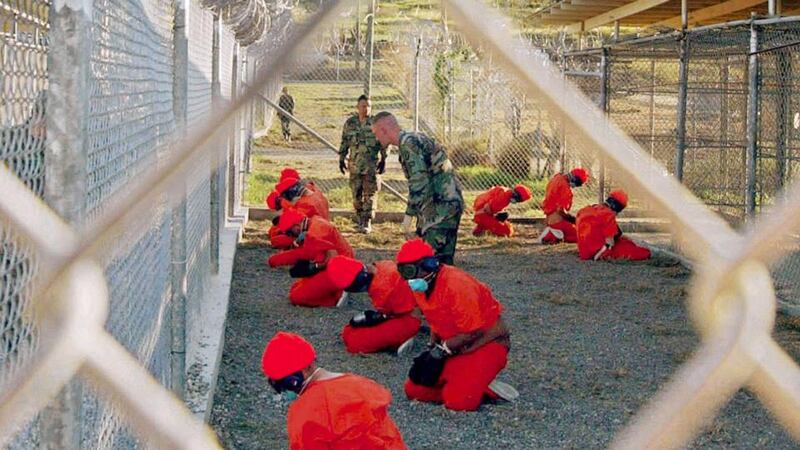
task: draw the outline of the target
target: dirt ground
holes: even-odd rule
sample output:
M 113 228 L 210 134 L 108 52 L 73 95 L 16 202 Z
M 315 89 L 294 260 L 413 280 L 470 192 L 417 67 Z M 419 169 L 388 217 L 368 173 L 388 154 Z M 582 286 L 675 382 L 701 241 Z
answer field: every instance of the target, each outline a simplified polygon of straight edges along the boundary
M 334 371 L 351 372 L 372 378 L 390 389 L 395 397 L 390 411 L 410 449 L 462 449 L 599 448 L 608 446 L 613 436 L 691 354 L 698 341 L 683 306 L 691 273 L 675 262 L 661 257 L 642 263 L 585 262 L 578 260 L 574 247 L 566 245 L 547 247 L 533 245 L 534 230 L 519 227 L 519 237 L 509 240 L 480 240 L 463 235 L 456 263 L 490 286 L 504 307 L 504 317 L 512 331 L 512 346 L 508 365 L 499 378 L 514 385 L 522 395 L 516 403 L 486 404 L 476 413 L 450 412 L 441 406 L 411 402 L 403 395 L 402 386 L 414 355 L 420 351 L 425 337 L 419 335 L 416 352 L 400 358 L 390 354 L 355 356 L 346 353 L 340 339 L 341 329 L 355 312 L 368 308 L 368 299 L 361 294 L 351 298 L 349 305 L 341 309 L 312 309 L 292 307 L 285 296 L 292 281 L 284 270 L 270 270 L 264 263 L 272 251 L 265 242 L 266 223 L 251 223 L 236 258 L 223 356 L 211 422 L 226 449 L 287 449 L 285 416 L 288 406 L 277 400 L 260 371 L 260 358 L 266 341 L 278 330 L 288 330 L 305 336 L 316 348 L 320 365 Z M 699 448 L 798 448 L 796 444 L 751 394 L 742 390 L 691 446 Z M 341 221 L 340 226 L 357 249 L 357 257 L 369 262 L 392 257 L 400 243 L 395 225 L 378 225 L 375 233 L 367 237 L 352 234 L 351 224 Z M 775 335 L 796 360 L 800 357 L 800 323 L 779 317 Z

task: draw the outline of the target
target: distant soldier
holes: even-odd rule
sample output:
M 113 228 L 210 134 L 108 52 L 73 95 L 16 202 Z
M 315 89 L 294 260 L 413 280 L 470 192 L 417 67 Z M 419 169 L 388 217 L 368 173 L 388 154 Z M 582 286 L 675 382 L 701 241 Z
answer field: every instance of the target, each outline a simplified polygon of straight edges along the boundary
M 408 202 L 403 227 L 407 239 L 419 236 L 434 248 L 437 258 L 445 264 L 453 264 L 457 240 L 457 233 L 464 206 L 464 202 L 459 181 L 444 148 L 423 133 L 402 131 L 396 119 L 390 112 L 381 112 L 374 116 L 372 128 L 377 138 L 384 148 L 393 145 L 399 147 L 399 159 L 409 186 Z M 416 233 L 412 223 L 416 219 Z
M 359 231 L 366 233 L 371 232 L 371 221 L 374 216 L 380 184 L 378 175 L 384 173 L 386 161 L 386 151 L 377 140 L 371 128 L 373 121 L 370 116 L 371 108 L 370 98 L 362 94 L 357 101 L 357 113 L 348 118 L 343 127 L 341 144 L 339 151 L 339 169 L 342 174 L 349 170 L 350 176 L 350 185 Z
M 293 97 L 288 92 L 288 88 L 283 86 L 281 97 L 280 95 L 278 106 L 290 114 L 294 115 L 294 109 L 295 103 Z M 291 143 L 290 118 L 283 114 L 279 114 L 281 123 L 281 127 L 284 140 Z

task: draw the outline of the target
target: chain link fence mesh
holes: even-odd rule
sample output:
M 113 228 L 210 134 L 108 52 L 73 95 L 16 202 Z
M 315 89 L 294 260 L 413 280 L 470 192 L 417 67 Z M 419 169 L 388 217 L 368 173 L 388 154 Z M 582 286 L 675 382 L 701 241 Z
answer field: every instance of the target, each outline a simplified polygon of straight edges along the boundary
M 44 194 L 44 159 L 46 139 L 45 114 L 47 81 L 48 31 L 48 19 L 49 1 L 11 2 L 0 2 L 0 108 L 0 158 L 38 197 Z M 37 272 L 37 254 L 4 221 L 0 219 L 0 389 L 13 379 L 16 374 L 32 360 L 38 348 L 38 338 L 34 324 L 26 314 L 30 305 L 30 288 Z M 40 445 L 38 423 L 35 419 L 26 429 L 22 430 L 11 445 L 17 448 L 31 448 Z
M 86 165 L 77 184 L 85 184 L 80 227 L 97 217 L 107 205 L 108 199 L 134 182 L 144 171 L 151 170 L 169 158 L 176 133 L 174 28 L 177 4 L 170 0 L 121 1 L 117 0 L 94 0 L 87 34 L 90 41 L 88 92 L 76 93 L 87 98 L 86 125 Z M 100 254 L 110 292 L 110 314 L 106 326 L 109 332 L 139 360 L 162 385 L 171 387 L 172 327 L 171 323 L 173 264 L 186 263 L 188 307 L 197 306 L 212 273 L 211 236 L 212 220 L 224 221 L 224 206 L 218 218 L 212 217 L 211 203 L 225 205 L 226 167 L 223 163 L 214 173 L 218 189 L 212 193 L 210 162 L 202 160 L 192 172 L 197 176 L 185 181 L 187 196 L 185 204 L 187 261 L 172 261 L 173 226 L 168 200 L 162 195 L 146 217 L 135 218 L 124 231 L 103 243 Z M 0 1 L 0 160 L 39 196 L 44 195 L 47 144 L 45 123 L 48 80 L 48 35 L 51 1 Z M 37 349 L 37 334 L 28 314 L 31 287 L 37 273 L 36 254 L 0 219 L 0 390 L 31 361 Z M 188 53 L 187 129 L 205 121 L 212 110 L 212 47 L 215 21 L 212 12 L 191 1 L 186 8 Z M 74 411 L 81 448 L 134 448 L 142 445 L 131 433 L 119 405 L 111 405 L 86 382 L 74 381 L 82 394 L 79 411 Z M 221 98 L 230 100 L 234 90 L 233 80 L 241 65 L 234 62 L 237 45 L 234 34 L 227 26 L 220 26 L 219 80 Z M 36 448 L 43 444 L 37 418 L 11 442 L 11 448 Z M 228 147 L 231 154 L 240 155 L 247 140 L 238 148 Z
M 793 181 L 796 172 L 800 118 L 798 111 L 798 77 L 793 70 L 797 62 L 796 44 L 800 41 L 800 21 L 784 19 L 780 21 L 767 20 L 738 23 L 689 31 L 683 39 L 678 35 L 645 38 L 610 44 L 590 51 L 566 53 L 563 60 L 565 74 L 575 71 L 574 67 L 597 67 L 598 55 L 606 52 L 608 60 L 608 115 L 671 173 L 675 173 L 679 146 L 683 146 L 683 183 L 696 195 L 731 223 L 737 225 L 744 223 L 748 216 L 748 196 L 752 196 L 757 211 L 774 204 L 783 188 Z M 796 251 L 774 267 L 773 273 L 780 299 L 797 309 L 800 303 L 800 258 Z M 681 45 L 686 45 L 685 125 L 683 138 L 678 133 L 681 97 Z M 748 121 L 755 122 L 755 169 L 752 189 L 748 189 Z M 757 84 L 751 87 L 750 72 L 751 37 L 754 32 L 757 40 Z M 758 106 L 756 116 L 748 118 L 748 106 L 751 89 L 755 89 Z M 597 88 L 579 80 L 577 84 L 588 96 L 596 96 Z M 797 248 L 799 241 L 795 240 L 786 244 Z

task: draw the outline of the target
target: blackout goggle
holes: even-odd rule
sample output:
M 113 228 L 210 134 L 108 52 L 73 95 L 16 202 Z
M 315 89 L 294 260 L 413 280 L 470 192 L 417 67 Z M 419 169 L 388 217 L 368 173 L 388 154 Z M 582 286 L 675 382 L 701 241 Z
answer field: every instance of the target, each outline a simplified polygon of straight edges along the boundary
M 435 257 L 426 257 L 419 261 L 413 263 L 397 264 L 398 271 L 404 279 L 409 279 L 420 278 L 420 271 L 424 271 L 428 273 L 432 273 L 437 271 L 439 267 L 439 260 Z
M 409 279 L 418 278 L 418 274 L 421 269 L 414 263 L 408 263 L 406 264 L 398 264 L 398 271 L 403 279 Z
M 285 391 L 297 391 L 302 385 L 304 380 L 301 372 L 297 372 L 281 379 L 277 380 L 268 379 L 268 382 L 273 389 L 278 393 Z
M 357 274 L 353 281 L 345 290 L 348 292 L 363 292 L 367 290 L 369 286 L 372 277 L 371 276 L 368 271 L 364 268 Z
M 287 189 L 282 193 L 283 197 L 290 200 L 300 195 L 305 187 L 299 182 Z

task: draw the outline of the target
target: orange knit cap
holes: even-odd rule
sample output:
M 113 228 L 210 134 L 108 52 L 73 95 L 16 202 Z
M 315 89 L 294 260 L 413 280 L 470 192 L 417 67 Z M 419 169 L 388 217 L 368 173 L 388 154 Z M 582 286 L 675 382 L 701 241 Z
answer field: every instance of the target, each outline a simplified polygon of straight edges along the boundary
M 399 264 L 403 264 L 415 262 L 427 257 L 434 257 L 434 251 L 431 246 L 420 238 L 415 238 L 404 243 L 401 247 L 396 256 L 396 262 Z
M 262 358 L 262 369 L 264 374 L 269 378 L 273 380 L 279 380 L 287 376 L 304 369 L 316 360 L 316 354 L 314 349 L 310 343 L 297 334 L 285 332 L 278 332 L 268 343 L 265 348 Z

